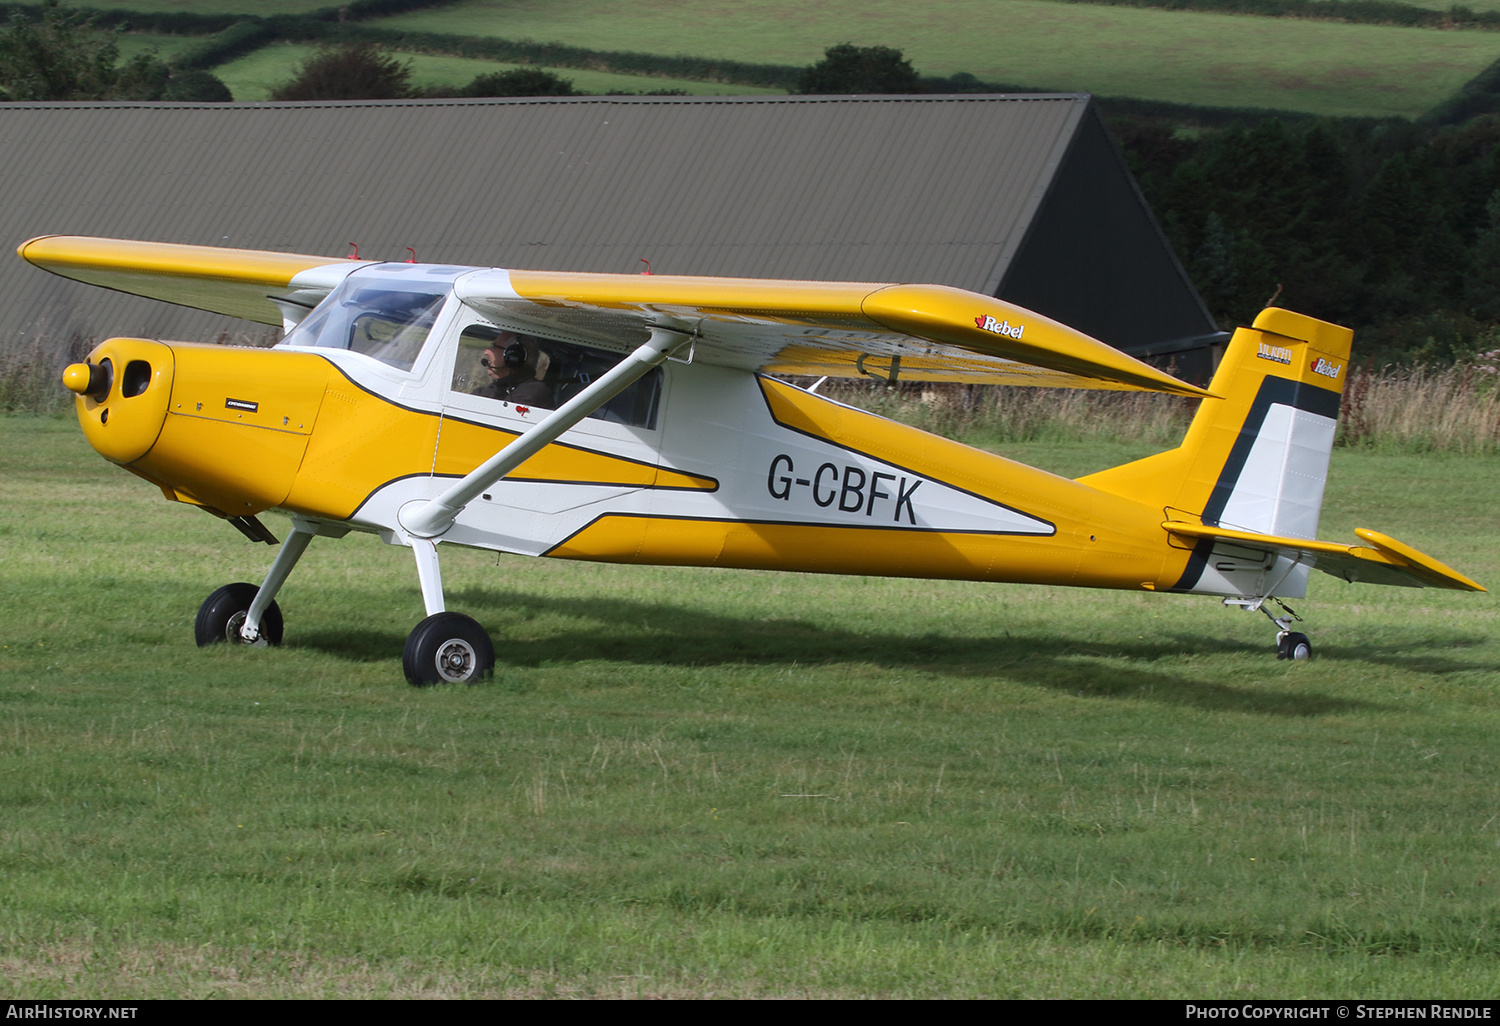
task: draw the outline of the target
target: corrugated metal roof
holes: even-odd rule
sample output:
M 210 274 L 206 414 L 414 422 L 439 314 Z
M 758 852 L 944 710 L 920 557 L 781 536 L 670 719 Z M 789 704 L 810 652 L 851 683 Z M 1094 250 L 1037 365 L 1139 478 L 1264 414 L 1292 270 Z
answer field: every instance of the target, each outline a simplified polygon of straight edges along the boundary
M 611 97 L 272 104 L 0 104 L 0 178 L 5 198 L 0 223 L 12 245 L 39 234 L 69 233 L 343 255 L 352 240 L 365 258 L 404 259 L 409 245 L 424 262 L 634 273 L 646 257 L 656 272 L 802 279 L 931 282 L 982 290 L 1013 255 L 1087 107 L 1088 97 L 1071 95 L 901 97 Z M 226 322 L 72 285 L 11 260 L 0 263 L 9 330 L 182 335 L 231 326 Z

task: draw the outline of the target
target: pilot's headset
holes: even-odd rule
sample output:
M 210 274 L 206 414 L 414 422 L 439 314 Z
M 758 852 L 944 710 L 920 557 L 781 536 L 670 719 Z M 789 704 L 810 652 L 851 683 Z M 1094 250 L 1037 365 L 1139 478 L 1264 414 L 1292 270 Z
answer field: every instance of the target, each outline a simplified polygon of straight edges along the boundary
M 510 343 L 504 350 L 502 354 L 502 364 L 508 370 L 518 370 L 526 366 L 529 361 L 529 354 L 525 345 L 521 341 L 517 340 Z
M 512 341 L 500 351 L 499 364 L 491 369 L 498 373 L 513 372 L 524 368 L 531 362 L 532 350 L 516 336 L 512 335 Z M 498 339 L 490 344 L 489 348 L 498 348 Z M 488 367 L 488 361 L 480 361 Z
M 502 362 L 507 371 L 517 371 L 527 368 L 531 368 L 536 379 L 541 380 L 545 374 L 550 362 L 550 357 L 535 341 L 518 338 L 506 346 L 501 356 Z

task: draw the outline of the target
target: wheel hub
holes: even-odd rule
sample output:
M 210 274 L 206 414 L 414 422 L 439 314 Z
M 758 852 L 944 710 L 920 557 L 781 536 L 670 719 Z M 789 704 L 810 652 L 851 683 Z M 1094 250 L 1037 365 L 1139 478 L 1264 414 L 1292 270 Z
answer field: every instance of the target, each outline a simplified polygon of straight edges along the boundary
M 438 674 L 444 681 L 452 683 L 466 682 L 471 678 L 478 660 L 474 648 L 467 642 L 461 639 L 451 639 L 440 645 L 436 654 L 435 663 Z
M 226 625 L 226 640 L 231 644 L 248 644 L 252 647 L 268 647 L 268 641 L 264 635 L 258 636 L 254 642 L 246 642 L 241 632 L 247 619 L 247 611 L 238 611 L 231 615 Z

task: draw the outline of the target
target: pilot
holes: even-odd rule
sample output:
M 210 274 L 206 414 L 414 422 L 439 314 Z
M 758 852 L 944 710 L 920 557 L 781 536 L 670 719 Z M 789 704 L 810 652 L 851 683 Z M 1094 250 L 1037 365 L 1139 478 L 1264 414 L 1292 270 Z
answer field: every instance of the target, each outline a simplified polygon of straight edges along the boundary
M 553 406 L 552 390 L 543 380 L 550 363 L 550 356 L 538 346 L 533 339 L 503 331 L 485 350 L 481 361 L 491 380 L 475 390 L 474 394 L 523 406 L 536 406 L 549 409 Z

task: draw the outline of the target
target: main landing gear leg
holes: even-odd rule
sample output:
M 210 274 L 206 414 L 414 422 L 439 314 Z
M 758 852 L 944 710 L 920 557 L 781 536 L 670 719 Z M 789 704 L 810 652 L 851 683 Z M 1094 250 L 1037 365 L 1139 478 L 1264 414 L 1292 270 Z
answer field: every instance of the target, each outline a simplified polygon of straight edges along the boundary
M 403 653 L 403 669 L 408 682 L 417 687 L 443 683 L 474 683 L 493 674 L 494 648 L 487 633 L 472 617 L 445 611 L 440 565 L 435 541 L 426 538 L 410 537 L 427 617 L 409 634 Z
M 493 673 L 493 644 L 480 626 L 469 617 L 445 612 L 435 540 L 448 530 L 468 504 L 523 463 L 697 337 L 695 329 L 672 323 L 652 324 L 649 340 L 571 399 L 502 447 L 498 452 L 432 499 L 408 502 L 397 514 L 403 541 L 413 546 L 427 617 L 409 636 L 403 654 L 403 667 L 409 682 L 417 686 L 450 682 L 471 682 Z

